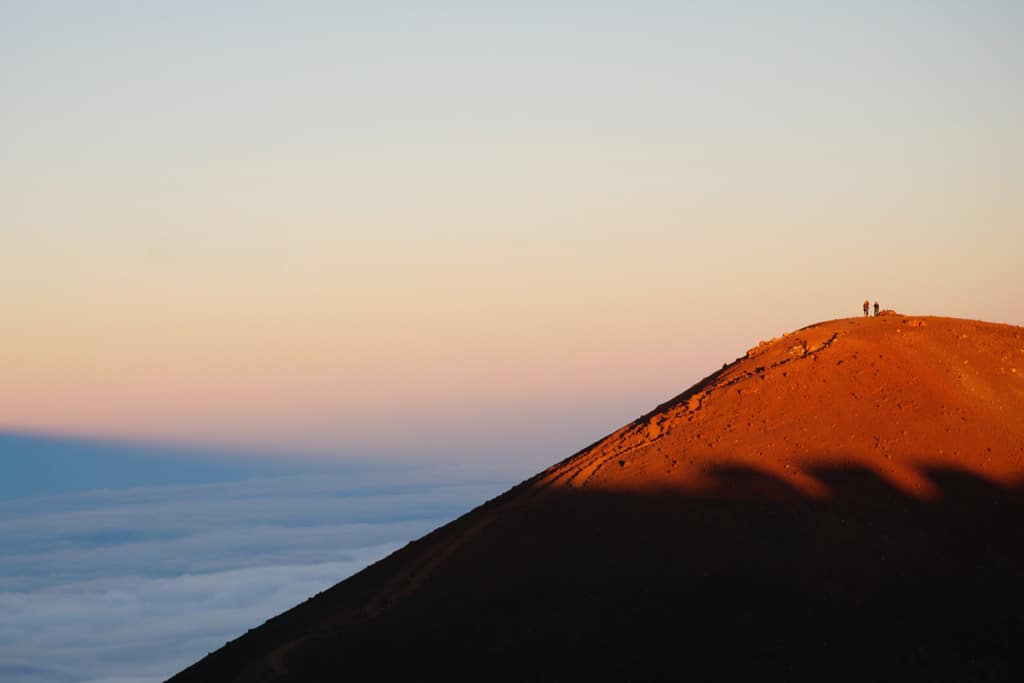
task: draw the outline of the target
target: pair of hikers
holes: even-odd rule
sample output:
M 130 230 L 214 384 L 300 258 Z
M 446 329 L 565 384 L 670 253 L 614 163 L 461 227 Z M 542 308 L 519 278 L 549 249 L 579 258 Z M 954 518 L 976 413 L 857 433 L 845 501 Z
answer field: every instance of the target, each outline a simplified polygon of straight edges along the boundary
M 866 318 L 869 314 L 869 301 L 865 300 L 863 303 L 863 314 Z M 873 305 L 874 316 L 878 316 L 880 311 L 879 304 L 876 300 Z

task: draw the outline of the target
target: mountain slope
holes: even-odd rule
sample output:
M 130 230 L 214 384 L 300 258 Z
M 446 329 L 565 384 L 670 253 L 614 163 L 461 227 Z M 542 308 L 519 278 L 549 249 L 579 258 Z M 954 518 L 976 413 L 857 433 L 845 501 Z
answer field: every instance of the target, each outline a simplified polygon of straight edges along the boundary
M 1019 668 L 1018 643 L 1024 632 L 1024 553 L 1018 540 L 1024 514 L 1024 329 L 972 321 L 894 316 L 824 322 L 761 344 L 691 389 L 559 464 L 231 643 L 176 676 L 173 681 L 363 680 L 369 678 L 512 680 L 677 680 L 683 677 L 749 678 L 1011 680 Z

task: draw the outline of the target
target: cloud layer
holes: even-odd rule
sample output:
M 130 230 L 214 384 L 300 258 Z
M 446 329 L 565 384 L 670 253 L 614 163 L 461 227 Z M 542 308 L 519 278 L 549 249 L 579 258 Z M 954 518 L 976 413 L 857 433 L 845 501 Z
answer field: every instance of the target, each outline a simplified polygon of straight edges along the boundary
M 392 478 L 366 482 L 331 476 L 286 476 L 229 483 L 140 488 L 0 502 L 0 678 L 6 681 L 30 683 L 96 682 L 123 683 L 161 680 L 263 621 L 320 591 L 499 492 L 507 484 L 490 482 L 449 485 Z

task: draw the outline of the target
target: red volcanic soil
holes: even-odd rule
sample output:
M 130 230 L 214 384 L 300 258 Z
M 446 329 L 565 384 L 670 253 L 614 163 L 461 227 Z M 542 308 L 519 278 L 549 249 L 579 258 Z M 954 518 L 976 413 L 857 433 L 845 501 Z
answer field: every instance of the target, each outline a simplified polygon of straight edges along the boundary
M 175 681 L 467 680 L 547 681 L 708 680 L 1020 680 L 1024 609 L 1024 328 L 962 320 L 890 315 L 821 323 L 760 344 L 691 389 L 582 451 L 229 644 L 171 679 Z

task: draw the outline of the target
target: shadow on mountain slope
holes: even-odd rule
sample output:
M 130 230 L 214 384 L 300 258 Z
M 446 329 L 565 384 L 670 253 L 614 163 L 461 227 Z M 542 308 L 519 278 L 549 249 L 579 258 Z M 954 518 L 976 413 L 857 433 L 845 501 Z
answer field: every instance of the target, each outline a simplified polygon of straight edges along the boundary
M 520 487 L 429 535 L 321 595 L 276 618 L 178 675 L 177 681 L 417 680 L 604 681 L 705 679 L 816 680 L 1011 680 L 1021 671 L 1019 646 L 1024 630 L 1024 546 L 1019 542 L 1024 512 L 1024 488 L 997 486 L 967 471 L 947 469 L 922 471 L 940 493 L 932 501 L 909 497 L 867 469 L 825 468 L 812 473 L 830 490 L 827 499 L 810 499 L 781 480 L 755 470 L 727 467 L 711 472 L 714 485 L 698 494 L 669 491 L 643 494 L 552 488 L 536 495 Z M 441 543 L 454 546 L 408 591 L 393 592 L 394 578 Z

